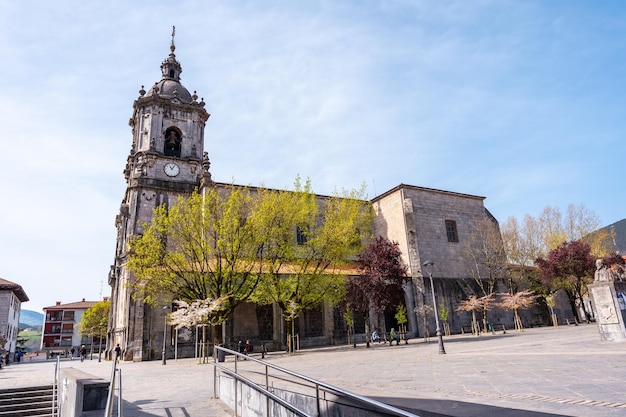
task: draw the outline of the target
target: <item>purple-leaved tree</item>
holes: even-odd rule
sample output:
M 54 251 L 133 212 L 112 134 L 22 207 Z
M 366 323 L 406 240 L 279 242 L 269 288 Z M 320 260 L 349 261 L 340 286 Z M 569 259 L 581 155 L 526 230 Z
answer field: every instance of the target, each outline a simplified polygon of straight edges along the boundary
M 589 315 L 583 302 L 583 297 L 587 292 L 587 285 L 593 281 L 595 266 L 595 261 L 591 254 L 591 250 L 590 245 L 579 240 L 564 243 L 548 253 L 547 259 L 540 258 L 536 259 L 535 264 L 539 267 L 542 282 L 551 293 L 555 292 L 561 289 L 565 291 L 568 297 L 573 314 L 580 323 L 581 319 L 578 313 L 578 306 L 582 307 L 585 317 Z
M 398 243 L 389 240 L 383 237 L 379 237 L 360 253 L 357 262 L 357 268 L 359 275 L 349 277 L 346 283 L 346 304 L 350 310 L 364 314 L 366 318 L 366 339 L 369 345 L 370 330 L 369 315 L 370 309 L 378 313 L 394 308 L 404 302 L 404 291 L 403 286 L 408 282 L 407 267 L 403 264 Z

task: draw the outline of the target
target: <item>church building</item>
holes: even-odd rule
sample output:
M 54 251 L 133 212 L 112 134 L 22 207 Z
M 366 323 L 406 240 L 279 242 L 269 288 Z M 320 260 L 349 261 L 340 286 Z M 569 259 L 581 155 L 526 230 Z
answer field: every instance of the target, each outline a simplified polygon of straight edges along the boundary
M 124 360 L 138 361 L 160 359 L 164 334 L 167 342 L 167 357 L 173 357 L 173 345 L 178 348 L 177 357 L 194 356 L 193 340 L 174 332 L 169 326 L 164 330 L 165 309 L 151 307 L 134 297 L 128 283 L 133 282 L 133 273 L 126 267 L 129 241 L 143 232 L 143 224 L 150 224 L 156 206 L 172 204 L 180 197 L 207 186 L 230 186 L 212 181 L 208 154 L 205 150 L 204 137 L 209 115 L 204 101 L 180 83 L 182 68 L 175 55 L 173 35 L 169 55 L 161 64 L 161 79 L 145 91 L 143 87 L 133 105 L 133 113 L 129 122 L 132 132 L 132 144 L 124 171 L 127 187 L 116 219 L 117 237 L 116 253 L 108 281 L 111 288 L 111 310 L 109 320 L 108 349 L 119 343 L 122 348 Z M 375 235 L 398 242 L 411 279 L 405 290 L 405 301 L 409 318 L 407 334 L 412 337 L 421 337 L 425 330 L 417 313 L 425 304 L 432 305 L 431 288 L 422 271 L 422 266 L 427 259 L 435 262 L 433 275 L 438 302 L 451 312 L 448 322 L 453 332 L 470 322 L 467 313 L 455 312 L 459 301 L 467 299 L 471 292 L 468 283 L 468 266 L 462 252 L 464 243 L 484 219 L 490 219 L 497 228 L 497 221 L 484 206 L 484 197 L 402 184 L 370 200 L 376 215 L 372 224 Z M 284 320 L 278 306 L 258 306 L 249 303 L 237 309 L 227 328 L 227 343 L 249 339 L 258 345 L 262 342 L 273 349 L 284 349 L 286 336 Z M 318 310 L 305 312 L 299 320 L 301 347 L 346 343 L 346 324 L 335 308 L 324 306 Z M 386 330 L 394 326 L 392 316 L 374 318 L 373 323 Z M 498 320 L 512 324 L 512 314 L 503 311 Z M 432 314 L 428 320 L 429 334 L 434 336 L 434 318 Z M 364 325 L 356 324 L 357 336 L 364 338 Z

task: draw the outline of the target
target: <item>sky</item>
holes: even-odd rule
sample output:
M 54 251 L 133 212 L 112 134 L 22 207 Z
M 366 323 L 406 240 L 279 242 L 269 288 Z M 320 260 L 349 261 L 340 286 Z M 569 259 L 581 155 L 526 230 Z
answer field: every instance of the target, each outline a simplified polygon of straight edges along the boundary
M 311 180 L 313 190 L 321 195 L 365 185 L 370 199 L 402 183 L 486 197 L 484 206 L 502 223 L 510 217 L 538 216 L 547 205 L 565 211 L 569 204 L 583 205 L 608 225 L 625 218 L 623 184 L 626 141 L 626 2 L 467 0 L 328 1 L 64 1 L 0 0 L 0 127 L 0 173 L 0 277 L 21 285 L 30 299 L 22 308 L 39 312 L 56 302 L 97 301 L 110 294 L 107 276 L 115 254 L 116 234 L 115 221 L 126 186 L 123 172 L 133 139 L 128 122 L 142 86 L 148 87 L 161 79 L 160 64 L 169 54 L 172 26 L 176 25 L 176 57 L 182 65 L 181 84 L 202 97 L 211 116 L 204 132 L 214 181 L 290 189 L 297 175 Z

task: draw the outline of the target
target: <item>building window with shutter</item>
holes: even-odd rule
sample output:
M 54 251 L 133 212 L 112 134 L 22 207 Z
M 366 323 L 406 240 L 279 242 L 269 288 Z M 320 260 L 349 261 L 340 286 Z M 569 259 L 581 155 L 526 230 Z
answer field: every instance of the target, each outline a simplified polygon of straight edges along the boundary
M 449 242 L 457 242 L 459 241 L 458 236 L 456 221 L 450 220 L 446 220 L 445 223 L 447 238 Z

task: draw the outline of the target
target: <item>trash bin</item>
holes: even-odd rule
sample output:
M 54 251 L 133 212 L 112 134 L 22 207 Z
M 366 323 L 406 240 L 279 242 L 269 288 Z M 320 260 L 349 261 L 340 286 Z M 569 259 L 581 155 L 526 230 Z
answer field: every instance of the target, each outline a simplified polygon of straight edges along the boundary
M 217 352 L 218 362 L 224 362 L 225 360 L 225 351 L 220 349 L 218 349 Z M 217 345 L 220 347 L 221 347 L 225 346 L 222 344 Z

